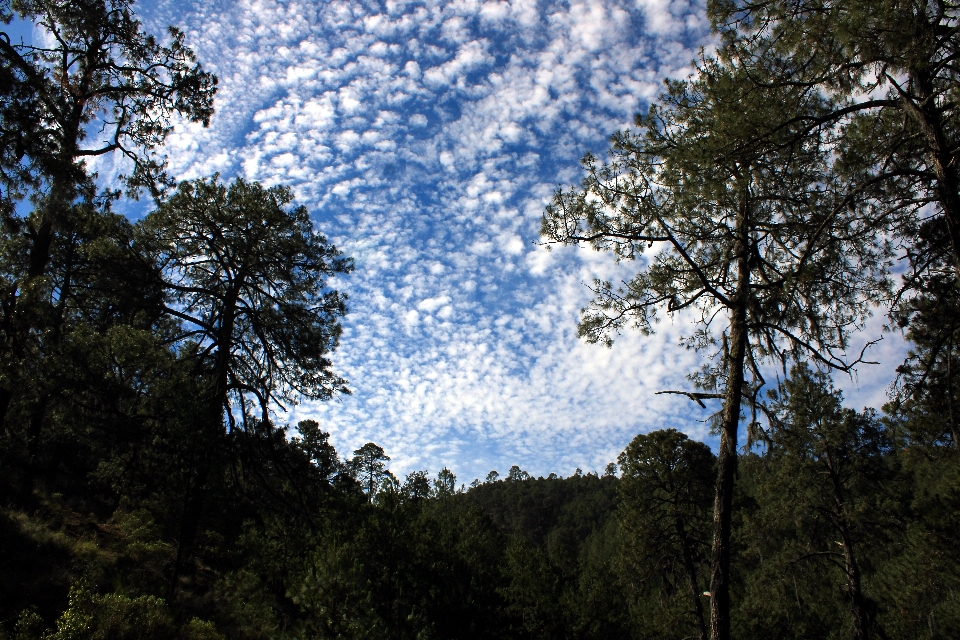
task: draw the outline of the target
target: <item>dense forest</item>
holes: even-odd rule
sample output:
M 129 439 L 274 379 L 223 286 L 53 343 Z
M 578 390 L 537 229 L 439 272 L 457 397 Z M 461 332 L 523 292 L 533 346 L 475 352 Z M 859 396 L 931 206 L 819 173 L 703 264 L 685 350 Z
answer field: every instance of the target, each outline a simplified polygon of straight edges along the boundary
M 638 268 L 629 283 L 597 282 L 579 328 L 584 339 L 611 345 L 620 329 L 652 332 L 663 315 L 695 319 L 685 344 L 703 356 L 686 389 L 663 390 L 712 408 L 718 453 L 671 428 L 638 435 L 604 472 L 533 478 L 517 466 L 466 486 L 448 469 L 394 476 L 385 450 L 371 442 L 346 456 L 316 420 L 281 425 L 276 416 L 300 399 L 326 400 L 350 390 L 331 365 L 346 307 L 352 261 L 323 236 L 289 189 L 214 176 L 179 183 L 167 173 L 162 149 L 175 117 L 208 125 L 218 86 L 173 26 L 165 35 L 146 34 L 130 0 L 0 0 L 0 21 L 32 20 L 51 36 L 34 47 L 0 35 L 0 639 L 212 638 L 960 638 L 960 432 L 954 344 L 960 337 L 960 108 L 960 4 L 919 0 L 711 0 L 707 9 L 718 42 L 686 80 L 672 80 L 631 130 L 614 133 L 607 158 L 585 157 L 582 184 L 559 190 L 541 221 L 544 243 L 584 244 Z M 866 364 L 870 351 L 849 356 L 850 337 L 875 312 L 912 343 L 885 407 L 846 408 L 830 377 Z M 123 157 L 127 173 L 108 184 L 88 164 L 108 154 Z M 118 201 L 132 196 L 152 203 L 136 223 L 113 211 Z

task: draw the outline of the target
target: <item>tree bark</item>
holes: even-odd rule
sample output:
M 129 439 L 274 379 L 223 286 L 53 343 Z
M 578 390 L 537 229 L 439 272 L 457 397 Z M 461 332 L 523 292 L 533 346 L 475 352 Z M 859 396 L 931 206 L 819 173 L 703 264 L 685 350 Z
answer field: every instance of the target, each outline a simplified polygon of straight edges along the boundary
M 749 245 L 747 193 L 745 186 L 742 190 L 735 231 L 734 256 L 737 272 L 737 286 L 729 306 L 730 321 L 727 338 L 728 350 L 726 354 L 727 379 L 721 423 L 721 434 L 714 514 L 711 587 L 711 637 L 715 640 L 730 640 L 730 549 L 732 502 L 737 464 L 737 442 L 744 378 L 744 369 L 747 340 L 747 324 L 746 309 L 749 293 L 750 276 L 749 269 Z
M 22 504 L 26 505 L 33 503 L 33 494 L 36 482 L 36 477 L 39 471 L 39 452 L 44 420 L 46 413 L 42 399 L 35 407 L 31 414 L 27 438 L 27 459 L 25 463 L 25 472 L 23 482 L 20 489 Z
M 55 238 L 60 226 L 68 215 L 71 204 L 76 195 L 76 181 L 72 179 L 77 156 L 76 140 L 67 140 L 63 142 L 65 148 L 58 159 L 59 172 L 54 176 L 48 201 L 33 214 L 36 218 L 28 227 L 27 236 L 30 242 L 25 273 L 20 283 L 14 287 L 6 314 L 8 321 L 3 323 L 5 356 L 11 360 L 7 374 L 13 377 L 0 392 L 0 434 L 5 430 L 7 412 L 12 402 L 18 395 L 22 382 L 14 379 L 22 369 L 24 360 L 27 356 L 22 348 L 25 337 L 30 330 L 39 328 L 37 316 L 29 313 L 29 305 L 38 303 L 37 299 L 26 299 L 28 321 L 22 327 L 16 325 L 16 316 L 23 313 L 24 295 L 37 296 L 39 291 L 31 285 L 47 275 Z M 79 122 L 69 124 L 66 130 L 79 137 Z
M 958 179 L 957 170 L 937 103 L 932 80 L 927 74 L 917 70 L 911 70 L 909 74 L 920 95 L 916 101 L 910 96 L 902 92 L 900 98 L 906 112 L 912 116 L 919 126 L 925 141 L 928 155 L 936 180 L 936 191 L 938 200 L 945 219 L 950 240 L 955 272 L 960 278 L 960 179 Z
M 952 440 L 952 446 L 955 450 L 960 448 L 960 436 L 958 432 L 955 418 L 954 405 L 954 399 L 955 389 L 953 381 L 952 366 L 953 338 L 948 343 L 947 356 L 947 389 L 948 417 L 950 432 Z M 951 333 L 955 333 L 955 329 L 951 326 Z

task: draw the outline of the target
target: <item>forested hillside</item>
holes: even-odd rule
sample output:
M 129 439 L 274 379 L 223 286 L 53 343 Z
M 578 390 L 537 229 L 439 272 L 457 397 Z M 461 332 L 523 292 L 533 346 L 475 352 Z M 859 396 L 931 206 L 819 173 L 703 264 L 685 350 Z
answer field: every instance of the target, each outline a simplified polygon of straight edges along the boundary
M 464 491 L 448 471 L 431 480 L 425 473 L 411 474 L 400 484 L 382 469 L 372 501 L 356 480 L 359 456 L 341 463 L 312 423 L 299 425 L 307 436 L 260 449 L 260 465 L 224 471 L 203 517 L 195 553 L 173 583 L 178 519 L 149 506 L 104 505 L 73 492 L 47 495 L 29 507 L 8 507 L 3 512 L 2 614 L 9 637 L 98 638 L 102 637 L 561 638 L 678 638 L 705 635 L 714 459 L 708 448 L 670 430 L 637 437 L 620 458 L 621 477 L 576 474 L 567 478 L 531 478 L 515 466 L 504 479 L 491 479 Z M 846 555 L 856 559 L 860 606 L 870 629 L 891 638 L 953 637 L 960 628 L 960 572 L 958 464 L 953 450 L 903 446 L 902 432 L 871 414 L 837 409 L 836 396 L 806 380 L 793 393 L 814 395 L 825 407 L 818 416 L 796 407 L 811 397 L 789 398 L 784 430 L 763 454 L 749 454 L 741 461 L 735 538 L 732 627 L 736 637 L 849 638 L 853 628 Z M 325 465 L 338 470 L 326 477 L 316 471 Z
M 328 428 L 312 419 L 283 424 L 292 404 L 350 394 L 331 357 L 342 334 L 353 262 L 323 235 L 289 188 L 216 175 L 179 182 L 168 173 L 162 150 L 176 120 L 206 127 L 213 114 L 217 84 L 173 26 L 163 37 L 145 32 L 129 0 L 0 0 L 0 20 L 31 20 L 50 37 L 36 45 L 0 38 L 0 639 L 215 638 L 677 638 L 960 638 L 960 428 L 955 417 L 960 258 L 960 189 L 957 93 L 960 7 L 946 3 L 713 0 L 708 7 L 719 48 L 702 54 L 689 78 L 671 81 L 630 130 L 615 133 L 605 158 L 585 157 L 581 185 L 559 190 L 541 218 L 544 243 L 589 246 L 637 270 L 627 282 L 594 282 L 594 300 L 581 316 L 580 337 L 611 346 L 621 329 L 653 333 L 664 316 L 690 327 L 682 339 L 701 359 L 688 388 L 662 390 L 715 410 L 709 421 L 720 442 L 717 452 L 670 427 L 637 436 L 604 471 L 534 478 L 517 466 L 466 485 L 448 469 L 393 475 L 388 452 L 371 441 L 349 454 L 335 451 Z M 832 373 L 854 374 L 869 364 L 869 349 L 851 349 L 852 338 L 875 313 L 912 343 L 884 406 L 853 410 L 833 386 Z M 120 155 L 126 173 L 108 180 L 91 169 L 95 158 Z M 114 211 L 123 198 L 143 198 L 149 212 L 135 222 Z

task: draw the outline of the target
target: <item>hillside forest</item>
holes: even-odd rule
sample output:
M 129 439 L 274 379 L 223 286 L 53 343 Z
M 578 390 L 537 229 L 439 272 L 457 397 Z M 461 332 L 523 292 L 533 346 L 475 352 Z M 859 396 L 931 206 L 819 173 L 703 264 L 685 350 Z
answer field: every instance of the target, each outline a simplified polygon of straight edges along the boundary
M 614 132 L 604 157 L 585 156 L 581 183 L 559 189 L 542 216 L 542 242 L 590 247 L 635 269 L 628 282 L 593 282 L 594 301 L 581 314 L 580 337 L 612 348 L 619 331 L 655 332 L 658 320 L 678 314 L 691 324 L 684 342 L 702 361 L 686 388 L 662 390 L 710 410 L 717 451 L 671 427 L 637 435 L 605 471 L 535 478 L 517 466 L 466 485 L 448 469 L 393 475 L 388 452 L 374 443 L 338 453 L 316 419 L 285 425 L 278 417 L 299 400 L 326 401 L 350 391 L 330 360 L 342 332 L 353 262 L 325 237 L 288 188 L 214 175 L 179 183 L 168 173 L 162 149 L 176 119 L 207 125 L 214 113 L 217 78 L 203 68 L 178 29 L 147 34 L 131 0 L 0 0 L 0 21 L 30 20 L 51 35 L 38 45 L 25 44 L 0 31 L 0 638 L 30 640 L 280 638 L 503 639 L 960 638 L 960 393 L 954 343 L 960 341 L 960 4 L 928 0 L 710 0 L 706 6 L 717 47 L 702 51 L 689 78 L 671 80 L 628 130 Z M 874 313 L 911 343 L 884 406 L 851 410 L 832 381 L 868 365 L 870 349 L 850 355 L 851 338 Z M 126 174 L 107 182 L 89 167 L 102 156 L 123 157 Z M 150 211 L 136 222 L 114 211 L 124 198 L 142 198 Z

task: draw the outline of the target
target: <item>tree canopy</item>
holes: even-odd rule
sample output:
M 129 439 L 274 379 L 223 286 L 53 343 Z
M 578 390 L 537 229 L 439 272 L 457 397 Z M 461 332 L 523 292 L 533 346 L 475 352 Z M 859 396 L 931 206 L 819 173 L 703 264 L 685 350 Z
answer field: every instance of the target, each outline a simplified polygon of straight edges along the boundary
M 270 189 L 238 179 L 227 188 L 215 178 L 183 184 L 138 226 L 142 243 L 155 260 L 169 298 L 163 311 L 184 325 L 176 339 L 182 355 L 195 360 L 196 369 L 211 378 L 211 401 L 223 409 L 231 425 L 237 416 L 244 421 L 249 414 L 246 397 L 252 396 L 262 421 L 268 423 L 271 403 L 290 403 L 302 397 L 324 400 L 347 391 L 345 380 L 333 373 L 329 353 L 336 348 L 341 330 L 339 320 L 346 312 L 345 295 L 326 286 L 328 278 L 351 271 L 353 263 L 316 231 L 305 207 L 290 207 L 293 197 L 289 189 L 276 187 Z
M 823 366 L 847 370 L 856 363 L 843 358 L 849 331 L 861 328 L 872 303 L 884 299 L 887 248 L 860 207 L 834 179 L 824 150 L 833 137 L 830 128 L 811 129 L 793 116 L 822 109 L 822 98 L 790 86 L 760 89 L 750 80 L 751 69 L 705 58 L 693 80 L 670 83 L 660 102 L 637 120 L 639 132 L 619 132 L 612 137 L 611 160 L 599 166 L 590 155 L 584 161 L 587 174 L 581 190 L 559 191 L 544 215 L 542 233 L 550 242 L 590 244 L 594 249 L 611 251 L 618 260 L 637 260 L 642 268 L 621 288 L 606 282 L 595 282 L 596 298 L 580 322 L 580 334 L 590 340 L 611 342 L 610 334 L 627 324 L 649 333 L 661 309 L 672 315 L 687 310 L 696 313 L 697 328 L 687 339 L 688 346 L 716 354 L 693 378 L 703 392 L 684 392 L 693 399 L 722 398 L 723 408 L 717 419 L 721 439 L 716 498 L 713 573 L 711 588 L 713 637 L 729 637 L 729 535 L 741 405 L 745 399 L 752 409 L 751 429 L 756 429 L 758 396 L 765 383 L 763 366 L 790 358 L 811 358 Z M 655 245 L 660 249 L 649 259 L 643 254 Z M 754 131 L 778 131 L 756 139 Z

